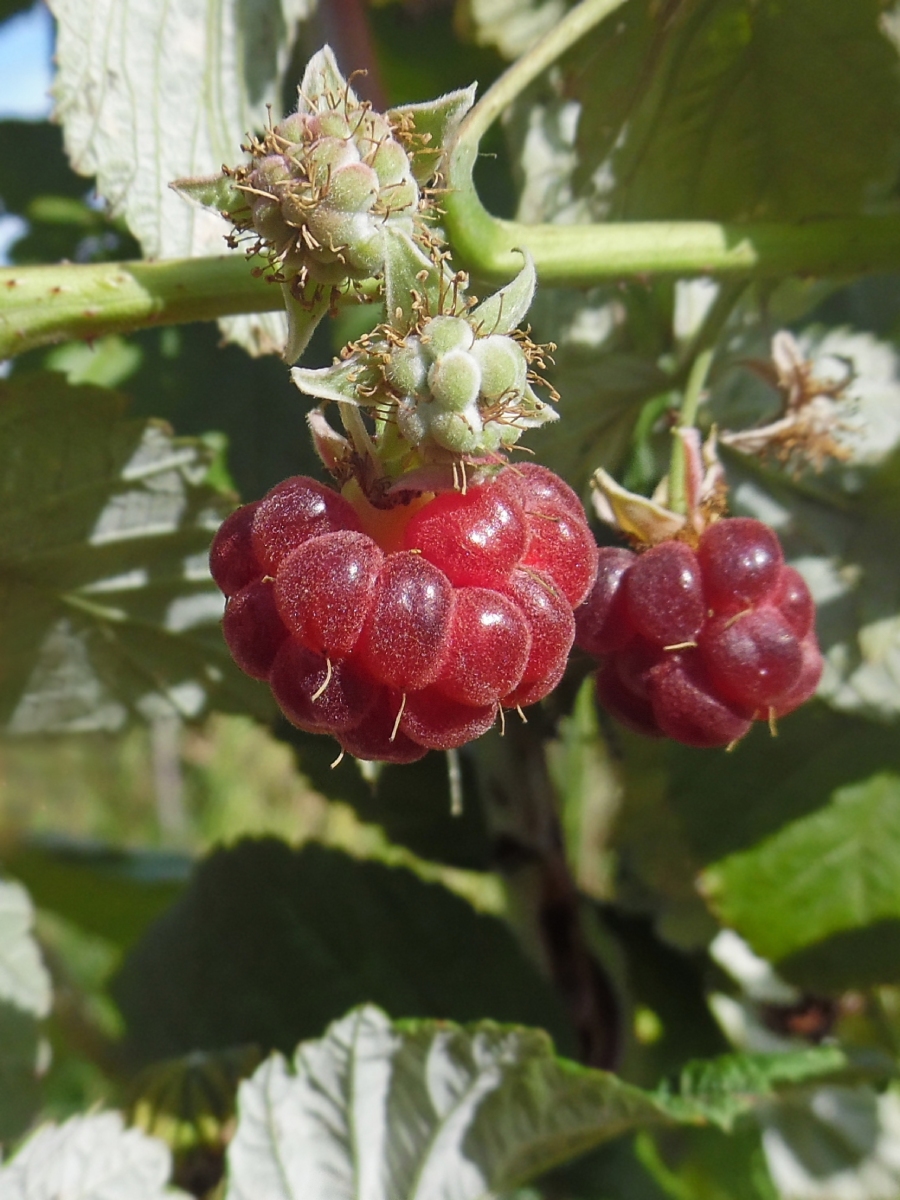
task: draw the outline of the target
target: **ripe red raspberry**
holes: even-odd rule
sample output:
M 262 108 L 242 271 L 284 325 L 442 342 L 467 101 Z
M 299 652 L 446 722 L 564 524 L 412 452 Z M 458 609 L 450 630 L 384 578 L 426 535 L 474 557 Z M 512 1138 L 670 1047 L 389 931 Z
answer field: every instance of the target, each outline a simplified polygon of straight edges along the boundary
M 597 550 L 576 496 L 553 472 L 531 465 L 501 470 L 494 479 L 466 489 L 380 510 L 352 483 L 340 494 L 304 476 L 286 480 L 261 500 L 234 512 L 216 535 L 210 559 L 214 577 L 229 599 L 222 628 L 237 663 L 254 677 L 266 680 L 286 717 L 305 731 L 332 733 L 345 751 L 360 757 L 395 762 L 412 762 L 430 749 L 453 749 L 481 735 L 496 721 L 499 708 L 530 705 L 549 693 L 562 676 L 574 636 L 573 606 L 587 593 L 596 573 Z
M 608 547 L 600 551 L 597 575 L 587 600 L 577 611 L 577 645 L 604 661 L 595 681 L 599 702 L 631 729 L 652 736 L 667 736 L 692 746 L 725 746 L 744 736 L 753 720 L 769 720 L 787 714 L 814 694 L 823 666 L 814 630 L 814 602 L 799 572 L 785 565 L 777 536 L 766 525 L 746 517 L 719 520 L 704 532 L 695 551 L 682 541 L 665 541 L 640 554 Z

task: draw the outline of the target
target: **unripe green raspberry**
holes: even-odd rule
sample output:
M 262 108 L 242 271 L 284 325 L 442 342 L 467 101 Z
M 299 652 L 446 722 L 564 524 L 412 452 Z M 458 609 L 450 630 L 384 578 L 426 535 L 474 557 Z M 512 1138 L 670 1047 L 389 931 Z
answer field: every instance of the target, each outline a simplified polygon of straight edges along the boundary
M 322 198 L 322 206 L 344 212 L 368 212 L 374 205 L 379 195 L 379 182 L 377 174 L 368 166 L 360 161 L 335 171 L 332 175 Z
M 405 147 L 395 138 L 389 119 L 360 104 L 348 88 L 347 93 L 302 99 L 300 105 L 316 105 L 325 111 L 299 111 L 268 131 L 263 140 L 249 147 L 254 160 L 231 173 L 237 187 L 247 194 L 247 209 L 234 220 L 238 230 L 254 233 L 258 239 L 253 251 L 267 256 L 280 277 L 329 286 L 378 274 L 384 267 L 384 230 L 392 224 L 411 236 L 421 197 Z
M 495 401 L 510 393 L 521 393 L 526 385 L 528 366 L 523 350 L 516 342 L 507 336 L 494 334 L 477 340 L 471 354 L 481 369 L 481 393 L 488 400 Z
M 436 359 L 447 352 L 458 349 L 468 350 L 472 347 L 474 340 L 474 332 L 465 319 L 449 315 L 441 315 L 428 320 L 422 328 L 421 337 L 422 342 L 433 359 Z
M 483 427 L 476 411 L 470 410 L 465 414 L 453 413 L 440 413 L 435 415 L 429 423 L 429 432 L 436 443 L 443 448 L 457 454 L 484 454 Z
M 426 386 L 428 365 L 418 338 L 411 337 L 406 345 L 400 347 L 394 351 L 385 367 L 385 373 L 388 383 L 403 397 L 413 397 L 418 393 L 423 392 Z
M 476 361 L 466 349 L 455 349 L 440 356 L 428 372 L 428 384 L 434 403 L 443 411 L 460 412 L 477 402 L 481 381 L 481 371 Z

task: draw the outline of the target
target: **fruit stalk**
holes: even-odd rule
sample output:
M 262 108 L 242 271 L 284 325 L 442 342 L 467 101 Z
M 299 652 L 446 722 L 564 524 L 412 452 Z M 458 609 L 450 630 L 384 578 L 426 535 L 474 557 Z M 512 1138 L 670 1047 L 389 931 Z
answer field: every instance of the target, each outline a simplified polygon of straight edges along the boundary
M 579 1057 L 584 1063 L 603 1069 L 615 1069 L 620 1052 L 620 1019 L 614 990 L 600 962 L 590 952 L 582 902 L 565 858 L 563 835 L 558 818 L 558 804 L 546 763 L 547 716 L 536 708 L 530 712 L 527 728 L 514 713 L 509 717 L 503 737 L 495 730 L 479 742 L 477 759 L 481 797 L 490 834 L 495 867 L 505 879 L 513 901 L 513 920 L 528 948 L 540 960 L 562 998 L 579 1042 Z

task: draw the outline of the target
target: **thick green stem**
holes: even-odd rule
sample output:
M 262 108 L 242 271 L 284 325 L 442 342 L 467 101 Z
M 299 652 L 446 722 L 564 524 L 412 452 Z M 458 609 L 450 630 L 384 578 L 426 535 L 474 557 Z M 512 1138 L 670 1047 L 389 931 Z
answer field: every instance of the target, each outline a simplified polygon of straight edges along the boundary
M 444 224 L 456 259 L 479 278 L 504 283 L 520 270 L 520 248 L 530 250 L 542 285 L 587 285 L 628 276 L 659 275 L 682 276 L 699 275 L 774 278 L 792 274 L 839 277 L 900 268 L 900 216 L 864 216 L 791 223 L 740 224 L 705 221 L 637 222 L 580 225 L 527 225 L 495 218 L 483 207 L 471 178 L 481 139 L 495 120 L 526 87 L 586 33 L 618 8 L 623 0 L 583 0 L 541 43 L 511 66 L 473 108 L 461 124 L 448 150 Z
M 91 339 L 107 334 L 161 325 L 211 319 L 233 314 L 271 311 L 283 308 L 282 289 L 252 275 L 248 261 L 239 255 L 162 261 L 86 265 L 66 264 L 0 269 L 0 360 L 43 345 L 69 339 Z

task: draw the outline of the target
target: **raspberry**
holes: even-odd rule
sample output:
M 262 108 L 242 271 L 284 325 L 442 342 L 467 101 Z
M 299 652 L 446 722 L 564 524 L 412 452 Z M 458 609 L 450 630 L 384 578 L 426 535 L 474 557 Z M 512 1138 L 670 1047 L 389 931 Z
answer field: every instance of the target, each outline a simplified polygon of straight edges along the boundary
M 254 555 L 267 573 L 274 575 L 282 560 L 302 543 L 322 534 L 341 531 L 361 531 L 361 525 L 352 507 L 342 496 L 306 477 L 294 477 L 284 481 L 271 490 L 263 500 L 257 503 L 251 534 Z
M 815 693 L 823 666 L 814 630 L 814 601 L 797 570 L 785 565 L 776 534 L 758 521 L 742 518 L 722 519 L 703 533 L 696 553 L 681 541 L 664 542 L 638 555 L 624 549 L 606 548 L 599 552 L 597 575 L 587 600 L 577 611 L 578 645 L 603 660 L 596 686 L 598 700 L 631 729 L 653 736 L 662 734 L 692 746 L 723 746 L 745 735 L 752 721 L 784 716 Z
M 705 666 L 719 693 L 738 703 L 750 704 L 752 708 L 773 704 L 780 694 L 793 686 L 799 675 L 802 659 L 799 641 L 785 619 L 777 609 L 767 605 L 742 612 L 732 617 L 719 615 L 707 622 L 700 639 L 700 647 Z
M 614 662 L 609 660 L 599 668 L 595 682 L 596 695 L 600 704 L 625 726 L 634 732 L 652 737 L 659 737 L 663 736 L 648 700 L 637 695 L 624 684 Z
M 625 608 L 625 596 L 621 586 L 625 574 L 638 558 L 633 552 L 622 548 L 604 547 L 599 550 L 597 570 L 593 586 L 586 600 L 575 612 L 577 645 L 591 655 L 598 656 L 623 648 L 635 635 Z
M 521 679 L 531 653 L 532 635 L 524 613 L 508 598 L 493 590 L 480 588 L 462 588 L 457 590 L 450 634 L 450 654 L 436 686 L 443 695 L 465 704 L 489 704 L 500 699 Z
M 528 543 L 528 531 L 521 503 L 506 489 L 487 484 L 469 488 L 466 493 L 444 493 L 418 512 L 408 524 L 405 533 L 405 548 L 419 551 L 423 557 L 440 569 L 455 586 L 476 586 L 491 587 L 502 583 L 523 557 Z
M 330 663 L 322 656 L 310 650 L 297 638 L 291 637 L 284 642 L 276 656 L 269 675 L 269 681 L 274 697 L 287 718 L 294 724 L 309 732 L 325 732 L 338 733 L 358 725 L 373 706 L 382 690 L 348 661 Z
M 340 734 L 338 740 L 342 749 L 360 759 L 390 762 L 400 764 L 413 762 L 424 757 L 429 748 L 414 741 L 401 731 L 395 729 L 403 698 L 397 693 L 384 688 L 365 717 L 350 730 Z
M 693 551 L 682 542 L 667 541 L 653 547 L 640 556 L 628 571 L 623 582 L 627 616 L 638 633 L 661 646 L 673 645 L 693 641 L 701 628 L 707 611 L 703 593 L 699 563 Z
M 696 654 L 677 652 L 665 656 L 650 672 L 650 691 L 653 714 L 662 733 L 692 747 L 714 747 L 733 743 L 748 732 L 751 722 L 748 716 L 732 706 L 717 693 Z
M 285 625 L 308 647 L 329 657 L 344 658 L 352 651 L 359 637 L 372 601 L 372 590 L 384 557 L 375 543 L 366 535 L 349 530 L 324 534 L 305 542 L 282 560 L 275 577 L 275 600 Z
M 278 613 L 271 580 L 256 579 L 230 598 L 223 619 L 223 636 L 236 663 L 247 675 L 260 680 L 267 679 L 274 659 L 282 644 L 289 635 Z
M 531 651 L 518 686 L 501 699 L 504 707 L 524 707 L 541 699 L 552 691 L 563 674 L 568 655 L 574 640 L 574 619 L 572 611 L 551 580 L 537 572 L 521 570 L 514 572 L 503 592 L 519 606 L 531 630 Z
M 400 724 L 400 730 L 418 744 L 429 748 L 443 750 L 456 748 L 484 734 L 495 722 L 498 710 L 496 702 L 477 706 L 460 703 L 447 697 L 432 687 L 408 694 Z
M 703 574 L 704 585 L 711 602 L 719 606 L 735 605 L 739 607 L 759 601 L 770 591 L 783 564 L 783 555 L 776 533 L 760 522 L 749 518 L 732 518 L 719 521 L 707 528 L 701 537 L 697 553 Z
M 408 552 L 401 552 L 388 557 L 379 575 L 371 614 L 363 632 L 358 653 L 360 663 L 379 682 L 407 691 L 424 687 L 436 680 L 449 648 L 450 624 L 454 600 L 453 590 L 446 576 L 419 555 Z
M 443 493 L 380 509 L 352 482 L 341 495 L 304 476 L 285 480 L 258 502 L 240 509 L 225 522 L 212 547 L 211 566 L 228 600 L 222 629 L 237 664 L 256 678 L 267 680 L 286 718 L 305 731 L 331 733 L 346 751 L 362 758 L 411 763 L 430 749 L 452 749 L 482 735 L 497 719 L 500 704 L 510 707 L 530 705 L 549 693 L 562 676 L 574 636 L 573 604 L 587 591 L 594 575 L 597 552 L 575 494 L 548 470 L 530 465 L 459 493 Z M 436 328 L 435 337 L 456 332 Z
M 213 540 L 210 552 L 210 569 L 213 579 L 225 596 L 230 597 L 239 591 L 249 583 L 262 575 L 263 571 L 255 555 L 251 541 L 252 523 L 260 502 L 255 502 L 240 507 L 229 515 L 219 528 Z

